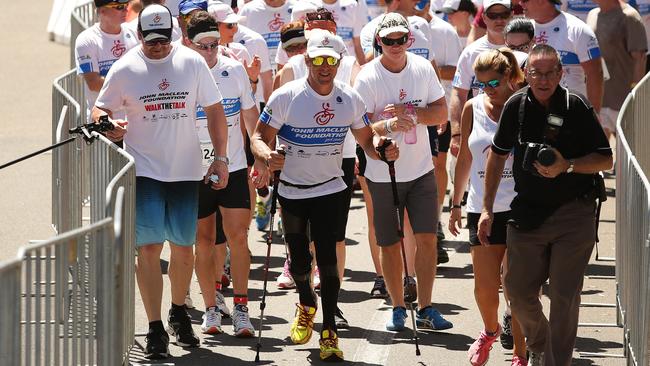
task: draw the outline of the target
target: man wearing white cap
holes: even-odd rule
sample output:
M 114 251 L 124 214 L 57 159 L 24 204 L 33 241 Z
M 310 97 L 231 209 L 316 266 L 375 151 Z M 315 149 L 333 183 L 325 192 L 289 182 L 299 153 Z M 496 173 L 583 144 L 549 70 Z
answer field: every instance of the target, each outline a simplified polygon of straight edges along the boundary
M 462 108 L 467 100 L 470 89 L 473 96 L 481 93 L 480 89 L 476 86 L 475 75 L 473 69 L 473 63 L 480 53 L 486 50 L 493 49 L 497 49 L 505 46 L 505 40 L 504 29 L 512 15 L 510 0 L 486 0 L 484 3 L 484 12 L 482 16 L 487 26 L 487 34 L 466 47 L 461 53 L 452 83 L 453 88 L 450 100 L 450 110 L 451 130 L 452 138 L 450 150 L 455 157 L 458 153 L 460 138 L 460 121 Z M 516 56 L 525 58 L 525 54 L 519 52 L 515 52 Z
M 340 280 L 337 270 L 336 243 L 337 230 L 332 218 L 342 214 L 346 186 L 343 180 L 341 149 L 349 128 L 371 159 L 379 159 L 375 147 L 364 104 L 359 95 L 349 85 L 335 81 L 338 65 L 345 47 L 341 38 L 325 32 L 320 32 L 309 39 L 305 59 L 309 68 L 308 77 L 285 84 L 273 93 L 257 125 L 252 141 L 253 153 L 258 161 L 263 162 L 260 173 L 254 181 L 256 185 L 266 184 L 270 172 L 280 170 L 279 201 L 281 205 L 285 237 L 291 256 L 290 270 L 299 293 L 299 302 L 290 332 L 291 340 L 297 344 L 305 344 L 310 340 L 317 306 L 317 298 L 311 287 L 310 278 L 312 256 L 309 252 L 309 240 L 305 232 L 309 223 L 321 277 L 321 300 L 323 311 L 323 322 L 320 341 L 320 359 L 331 361 L 343 361 L 343 353 L 339 348 L 335 317 Z M 386 147 L 385 159 L 394 160 L 399 156 L 396 145 Z M 286 153 L 286 157 L 269 147 L 277 138 Z M 376 138 L 376 146 L 383 146 L 386 138 Z
M 122 56 L 130 49 L 137 46 L 138 42 L 134 32 L 130 32 L 123 23 L 126 18 L 128 0 L 94 0 L 100 21 L 89 28 L 80 33 L 75 42 L 75 55 L 77 74 L 82 75 L 84 82 L 84 93 L 86 97 L 88 113 L 93 106 L 107 74 L 113 63 Z M 120 118 L 123 115 L 115 115 Z
M 146 337 L 145 356 L 149 358 L 167 358 L 169 340 L 161 319 L 161 304 L 163 287 L 160 260 L 163 243 L 169 240 L 171 252 L 169 267 L 172 301 L 168 319 L 168 332 L 176 337 L 177 346 L 196 347 L 200 342 L 192 330 L 190 317 L 183 304 L 191 279 L 193 267 L 193 246 L 196 239 L 196 225 L 199 181 L 207 182 L 212 175 L 218 176 L 218 183 L 212 183 L 212 189 L 222 189 L 228 185 L 227 129 L 226 120 L 221 103 L 222 97 L 204 59 L 194 51 L 177 43 L 171 43 L 172 29 L 172 15 L 166 7 L 155 4 L 147 7 L 140 13 L 138 37 L 142 40 L 141 45 L 115 63 L 108 74 L 93 109 L 93 120 L 98 121 L 100 117 L 124 109 L 129 122 L 118 120 L 114 121 L 115 129 L 106 134 L 113 141 L 124 138 L 127 152 L 135 158 L 136 174 L 136 243 L 138 253 L 136 273 L 140 291 L 149 322 L 149 330 Z M 196 105 L 203 106 L 215 155 L 204 176 L 199 155 L 200 145 L 196 130 Z
M 176 17 L 172 18 L 173 24 L 172 41 L 179 41 L 182 37 L 182 32 L 180 26 Z M 165 0 L 138 0 L 143 8 L 152 4 L 157 4 L 167 6 L 174 6 Z M 138 17 L 136 13 L 135 18 L 125 24 L 134 34 L 137 34 L 138 22 Z M 170 8 L 170 12 L 174 9 Z M 176 4 L 176 9 L 178 8 Z M 133 1 L 130 2 L 133 3 Z
M 453 327 L 431 304 L 433 284 L 436 270 L 437 246 L 436 236 L 438 217 L 437 191 L 427 126 L 447 123 L 447 109 L 443 89 L 435 72 L 428 61 L 406 50 L 409 37 L 409 22 L 399 13 L 387 13 L 378 25 L 376 38 L 382 49 L 382 54 L 361 69 L 355 81 L 355 88 L 362 97 L 369 111 L 369 117 L 374 121 L 372 127 L 376 134 L 392 138 L 400 144 L 401 153 L 408 158 L 398 160 L 395 165 L 397 188 L 403 217 L 404 207 L 408 210 L 411 227 L 415 236 L 416 248 L 415 271 L 417 276 L 418 310 L 416 320 L 419 328 L 441 330 Z M 391 319 L 386 325 L 386 329 L 397 331 L 405 329 L 406 308 L 402 283 L 403 263 L 392 196 L 391 181 L 385 164 L 368 159 L 365 176 L 372 199 L 376 239 L 381 251 L 381 263 L 386 284 L 394 308 Z M 415 140 L 406 138 L 407 133 L 415 134 Z

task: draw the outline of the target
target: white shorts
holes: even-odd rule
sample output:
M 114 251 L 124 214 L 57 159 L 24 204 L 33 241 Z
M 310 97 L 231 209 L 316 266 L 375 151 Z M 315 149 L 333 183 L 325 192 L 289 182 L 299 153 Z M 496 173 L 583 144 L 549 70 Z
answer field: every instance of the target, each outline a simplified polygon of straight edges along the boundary
M 615 133 L 616 129 L 616 122 L 618 117 L 619 111 L 610 108 L 602 107 L 599 115 L 601 124 L 603 128 L 608 130 L 612 133 Z

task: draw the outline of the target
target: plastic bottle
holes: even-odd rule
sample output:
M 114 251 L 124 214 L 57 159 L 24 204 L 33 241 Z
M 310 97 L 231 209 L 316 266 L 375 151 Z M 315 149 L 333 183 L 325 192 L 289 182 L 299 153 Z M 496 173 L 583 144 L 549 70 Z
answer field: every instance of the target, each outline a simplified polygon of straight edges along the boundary
M 413 126 L 411 129 L 405 132 L 404 141 L 407 144 L 413 144 L 417 143 L 417 127 Z M 410 104 L 406 104 L 406 115 L 415 123 L 417 123 L 417 117 L 414 106 Z

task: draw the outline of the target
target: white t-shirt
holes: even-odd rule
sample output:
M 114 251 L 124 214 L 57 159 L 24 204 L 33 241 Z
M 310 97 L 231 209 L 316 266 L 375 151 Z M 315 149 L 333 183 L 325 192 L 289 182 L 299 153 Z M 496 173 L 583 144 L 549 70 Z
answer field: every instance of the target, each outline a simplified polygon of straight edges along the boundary
M 246 47 L 239 43 L 235 42 L 229 42 L 225 47 L 220 45 L 219 49 L 225 51 L 220 53 L 228 58 L 232 58 L 238 61 L 242 62 L 246 62 L 246 64 L 250 64 L 252 59 Z
M 266 43 L 269 55 L 269 60 L 273 69 L 275 68 L 275 55 L 280 42 L 280 30 L 284 24 L 290 22 L 292 0 L 286 1 L 284 5 L 275 8 L 268 6 L 264 0 L 253 0 L 242 7 L 239 12 L 239 16 L 247 17 L 239 22 L 261 35 Z
M 237 31 L 234 36 L 234 42 L 237 42 L 243 45 L 247 49 L 250 56 L 253 57 L 256 55 L 260 57 L 261 63 L 260 73 L 272 70 L 268 49 L 265 40 L 261 35 L 249 28 L 240 24 Z M 255 96 L 258 101 L 264 101 L 263 84 L 259 83 L 257 86 Z
M 429 24 L 430 24 L 432 40 L 431 44 L 435 54 L 435 60 L 438 67 L 445 66 L 456 66 L 458 62 L 460 54 L 463 50 L 463 46 L 455 30 L 455 28 L 445 21 L 437 17 L 433 17 Z M 441 80 L 444 89 L 447 102 L 449 102 L 452 87 L 451 84 L 451 80 Z
M 377 121 L 391 116 L 382 116 L 385 106 L 389 104 L 411 104 L 416 107 L 425 107 L 429 104 L 444 97 L 444 91 L 431 64 L 426 60 L 411 53 L 407 53 L 407 65 L 400 73 L 393 73 L 387 70 L 381 63 L 379 58 L 373 60 L 362 68 L 355 81 L 355 88 L 363 98 L 369 113 L 373 113 L 373 119 Z M 427 128 L 425 124 L 416 124 L 417 141 L 414 145 L 404 143 L 404 132 L 395 132 L 387 136 L 395 140 L 400 148 L 400 158 L 395 162 L 396 178 L 398 182 L 407 182 L 418 178 L 432 170 L 433 166 Z M 368 158 L 365 177 L 374 182 L 390 182 L 387 166 L 385 162 L 373 160 Z
M 219 57 L 216 65 L 210 70 L 223 97 L 222 104 L 228 124 L 228 132 L 227 155 L 229 159 L 228 172 L 233 172 L 247 167 L 243 136 L 240 125 L 240 113 L 242 109 L 249 109 L 255 107 L 255 102 L 245 69 L 238 61 L 225 57 Z M 197 107 L 196 122 L 197 131 L 201 145 L 202 166 L 204 175 L 214 159 L 215 154 L 208 130 L 206 115 L 201 106 Z
M 561 10 L 566 12 L 577 17 L 585 23 L 589 11 L 599 6 L 590 0 L 562 0 Z
M 430 61 L 434 59 L 435 55 L 433 50 L 432 43 L 433 36 L 431 34 L 431 28 L 424 18 L 416 16 L 408 16 L 410 34 L 407 46 L 407 51 L 414 53 L 423 57 Z M 362 28 L 360 36 L 362 49 L 365 55 L 373 50 L 373 43 L 377 27 L 384 16 L 383 14 L 372 20 Z
M 94 25 L 80 33 L 75 42 L 75 55 L 77 74 L 81 75 L 86 73 L 95 72 L 105 77 L 112 65 L 130 49 L 139 44 L 136 34 L 131 32 L 124 24 L 119 34 L 109 34 L 102 31 L 99 26 L 99 22 Z M 90 90 L 84 81 L 84 91 L 86 98 L 86 106 L 88 110 L 88 118 L 90 118 L 90 111 L 95 103 L 98 93 Z M 124 115 L 122 111 L 116 109 L 113 114 L 113 118 L 118 119 L 123 119 Z
M 342 178 L 342 147 L 345 136 L 350 128 L 357 129 L 365 128 L 369 124 L 364 103 L 358 93 L 347 84 L 335 80 L 333 92 L 326 96 L 319 95 L 311 88 L 304 77 L 290 82 L 277 89 L 272 95 L 260 117 L 261 122 L 279 130 L 278 135 L 278 143 L 286 145 L 286 159 L 280 178 L 292 184 L 305 185 L 313 185 L 326 182 L 315 187 L 304 189 L 280 184 L 279 194 L 286 198 L 295 199 L 318 197 L 342 191 L 346 186 Z
M 344 56 L 341 61 L 335 79 L 344 83 L 350 84 L 353 68 L 356 61 L 355 57 L 349 56 Z M 294 80 L 307 77 L 308 71 L 307 66 L 305 62 L 304 55 L 296 55 L 289 59 L 288 64 L 291 65 L 294 77 Z M 343 152 L 343 158 L 356 158 L 356 146 L 355 139 L 351 132 L 349 131 L 344 141 Z
M 367 13 L 367 21 L 369 21 L 385 13 L 386 9 L 386 5 L 380 5 L 378 1 L 379 0 L 360 0 L 360 2 L 362 1 L 366 3 L 366 6 L 368 10 Z
M 173 42 L 170 54 L 162 59 L 155 60 L 147 58 L 140 47 L 133 49 L 115 63 L 109 72 L 96 102 L 96 106 L 112 110 L 124 109 L 129 122 L 124 140 L 127 152 L 135 158 L 136 175 L 163 181 L 198 181 L 204 176 L 201 168 L 200 145 L 196 130 L 196 105 L 210 106 L 220 102 L 223 98 L 204 60 L 197 52 Z
M 471 99 L 473 110 L 473 121 L 472 130 L 468 138 L 468 144 L 472 157 L 472 161 L 470 169 L 470 182 L 466 210 L 471 213 L 482 213 L 485 181 L 485 170 L 488 154 L 491 149 L 493 139 L 498 127 L 498 123 L 490 118 L 485 111 L 485 93 Z M 512 169 L 513 159 L 513 155 L 510 154 L 505 163 L 504 168 L 494 202 L 493 212 L 502 212 L 510 210 L 510 204 L 516 194 L 514 190 L 514 178 Z
M 338 0 L 333 4 L 323 3 L 323 7 L 332 13 L 337 25 L 337 35 L 341 37 L 345 44 L 347 49 L 347 54 L 351 56 L 356 56 L 353 38 L 359 37 L 361 30 L 368 20 L 366 15 L 362 13 L 362 7 L 360 7 L 356 0 Z
M 539 24 L 533 21 L 535 28 L 535 43 L 542 44 L 547 44 L 555 48 L 560 54 L 563 67 L 563 76 L 561 82 L 562 86 L 586 95 L 586 88 L 585 75 L 582 67 L 579 63 L 599 58 L 601 56 L 598 42 L 594 33 L 584 22 L 572 15 L 562 11 L 556 18 L 545 24 Z

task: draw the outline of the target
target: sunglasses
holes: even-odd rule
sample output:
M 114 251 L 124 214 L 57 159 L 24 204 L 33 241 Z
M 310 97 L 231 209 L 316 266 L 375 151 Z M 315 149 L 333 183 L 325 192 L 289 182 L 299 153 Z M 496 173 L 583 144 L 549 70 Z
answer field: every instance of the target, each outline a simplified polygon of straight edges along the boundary
M 395 39 L 386 37 L 381 37 L 381 42 L 386 46 L 400 45 L 399 46 L 406 44 L 408 40 L 408 33 L 403 36 Z
M 500 85 L 500 80 L 498 79 L 494 79 L 486 82 L 476 82 L 476 86 L 480 89 L 482 90 L 488 87 L 493 88 L 493 89 L 499 87 Z
M 491 20 L 495 20 L 499 19 L 506 20 L 510 18 L 511 16 L 511 12 L 509 11 L 505 11 L 507 12 L 486 12 L 484 13 L 487 18 Z
M 196 42 L 193 42 L 194 46 L 200 50 L 206 51 L 207 50 L 214 50 L 218 48 L 219 44 L 218 40 L 214 42 L 208 44 L 204 44 Z
M 326 60 L 329 66 L 335 66 L 338 64 L 339 60 L 337 58 L 330 56 L 326 57 L 320 56 L 318 56 L 311 59 L 311 63 L 315 66 L 319 66 L 323 65 Z
M 523 43 L 518 45 L 510 44 L 506 44 L 507 47 L 514 51 L 526 52 L 526 54 L 529 50 L 530 44 L 528 43 Z
M 117 4 L 111 3 L 103 6 L 105 6 L 105 7 L 120 11 L 126 10 L 128 5 L 126 4 Z
M 238 23 L 223 23 L 227 29 L 232 29 L 237 27 L 238 25 Z
M 172 42 L 171 41 L 170 39 L 154 39 L 156 40 L 146 41 L 144 43 L 145 45 L 151 47 L 155 46 L 159 44 L 162 45 L 168 45 Z

